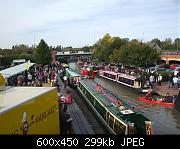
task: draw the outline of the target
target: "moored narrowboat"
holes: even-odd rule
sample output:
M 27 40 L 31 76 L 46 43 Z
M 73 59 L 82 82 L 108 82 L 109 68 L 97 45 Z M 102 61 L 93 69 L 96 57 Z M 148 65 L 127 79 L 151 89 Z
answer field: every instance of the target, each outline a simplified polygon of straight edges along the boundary
M 83 77 L 81 74 L 77 73 L 71 69 L 70 68 L 66 68 L 66 71 L 65 69 L 66 73 L 67 78 L 68 76 L 69 84 L 73 87 L 77 86 L 80 80 L 84 78 Z
M 103 125 L 109 133 L 114 134 L 152 134 L 152 122 L 147 118 L 137 111 L 132 107 L 128 106 L 127 104 L 122 101 L 118 99 L 110 92 L 106 89 L 97 84 L 95 81 L 88 79 L 84 79 L 79 82 L 78 89 L 84 98 L 83 98 L 88 104 L 96 115 L 101 124 L 103 124 Z M 100 87 L 101 89 L 98 88 Z
M 139 77 L 137 77 L 129 75 L 123 73 L 119 73 L 111 71 L 105 71 L 101 70 L 100 72 L 99 70 L 99 76 L 100 76 L 107 79 L 118 83 L 134 89 L 138 92 L 148 92 L 148 91 L 150 87 L 148 84 L 142 82 L 141 78 Z

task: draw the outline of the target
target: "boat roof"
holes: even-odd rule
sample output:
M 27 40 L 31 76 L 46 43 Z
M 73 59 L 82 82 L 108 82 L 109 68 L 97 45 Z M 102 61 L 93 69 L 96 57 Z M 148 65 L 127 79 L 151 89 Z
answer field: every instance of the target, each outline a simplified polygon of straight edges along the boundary
M 69 75 L 73 77 L 82 76 L 81 74 L 75 72 L 71 69 L 66 69 L 66 72 L 70 74 Z
M 9 87 L 8 89 L 1 91 L 0 92 L 0 113 L 5 111 L 11 108 L 18 106 L 18 105 L 23 103 L 36 97 L 40 95 L 55 89 L 55 87 Z
M 65 63 L 61 63 L 62 67 L 69 67 L 69 65 Z
M 106 108 L 115 116 L 120 119 L 124 121 L 125 122 L 131 122 L 140 121 L 135 123 L 144 123 L 144 121 L 148 121 L 149 119 L 144 116 L 136 111 L 134 111 L 127 107 L 127 104 L 120 100 L 122 106 L 119 108 L 114 105 L 106 95 L 100 92 L 97 92 L 96 89 L 96 82 L 95 82 L 91 80 L 87 80 L 85 79 L 80 81 L 86 89 L 90 91 L 93 96 Z M 104 88 L 102 87 L 105 92 L 110 96 L 115 99 L 118 99 L 114 95 Z M 124 110 L 121 109 L 123 106 Z
M 112 71 L 103 71 L 106 73 L 114 75 L 120 74 Z
M 0 71 L 0 74 L 2 74 L 4 78 L 8 78 L 12 76 L 16 75 L 23 72 L 27 69 L 27 64 L 29 63 L 25 62 L 27 63 L 24 63 L 11 67 Z M 30 67 L 34 65 L 36 63 L 30 63 L 29 66 Z
M 132 80 L 136 80 L 137 78 L 138 77 L 128 75 L 121 73 L 119 73 L 119 76 L 125 78 Z
M 119 75 L 121 77 L 126 78 L 132 80 L 136 80 L 137 78 L 137 77 L 129 75 L 122 73 L 118 73 L 111 71 L 103 71 L 106 73 L 114 75 Z

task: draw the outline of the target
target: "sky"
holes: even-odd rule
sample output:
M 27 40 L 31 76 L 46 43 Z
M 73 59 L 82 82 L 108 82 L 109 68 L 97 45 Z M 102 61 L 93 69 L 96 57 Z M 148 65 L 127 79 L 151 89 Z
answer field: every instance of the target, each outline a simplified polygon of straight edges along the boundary
M 137 39 L 142 40 L 145 42 L 157 38 L 164 40 L 169 37 L 173 39 L 180 37 L 180 0 L 87 0 L 16 0 L 0 0 L 0 48 L 10 48 L 14 45 L 19 44 L 25 44 L 31 46 L 35 43 L 37 45 L 43 38 L 49 46 L 53 46 L 60 45 L 64 47 L 71 46 L 75 48 L 93 45 L 98 40 L 104 36 L 104 34 L 108 33 L 112 36 L 118 36 L 121 38 Z

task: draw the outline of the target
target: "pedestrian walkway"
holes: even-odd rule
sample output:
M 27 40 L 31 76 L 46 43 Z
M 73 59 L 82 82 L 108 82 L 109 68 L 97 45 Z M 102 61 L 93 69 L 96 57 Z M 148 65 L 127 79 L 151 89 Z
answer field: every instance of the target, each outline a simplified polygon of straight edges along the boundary
M 164 96 L 165 96 L 168 92 L 170 96 L 177 95 L 178 95 L 179 91 L 179 89 L 175 90 L 176 89 L 169 88 L 169 86 L 168 82 L 162 82 L 161 85 L 162 86 L 160 86 L 156 84 L 155 83 L 154 89 L 155 87 L 155 92 L 156 92 L 161 95 Z
M 72 118 L 72 128 L 73 134 L 95 134 L 95 133 L 91 126 L 88 122 L 85 116 L 77 104 L 74 99 L 73 100 L 72 104 L 68 104 L 67 108 L 67 112 L 70 113 L 70 114 Z M 61 79 L 58 76 L 58 82 L 60 85 L 60 91 L 63 92 L 64 92 L 64 85 Z
M 73 133 L 76 134 L 95 134 L 91 126 L 88 122 L 86 118 L 78 106 L 73 99 L 73 103 L 69 105 L 68 104 L 67 111 L 68 112 L 69 112 L 73 120 L 72 121 L 72 125 Z

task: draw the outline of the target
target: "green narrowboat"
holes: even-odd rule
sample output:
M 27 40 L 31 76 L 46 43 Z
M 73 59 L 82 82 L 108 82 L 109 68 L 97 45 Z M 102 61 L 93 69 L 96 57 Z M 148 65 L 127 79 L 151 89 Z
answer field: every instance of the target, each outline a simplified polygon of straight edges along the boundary
M 152 134 L 152 123 L 149 119 L 144 116 L 139 112 L 129 106 L 128 106 L 122 101 L 118 99 L 110 92 L 106 89 L 102 87 L 101 86 L 102 90 L 101 91 L 97 90 L 96 86 L 98 85 L 94 80 L 86 79 L 79 81 L 78 88 L 79 91 L 82 95 L 86 101 L 98 118 L 103 125 L 108 131 L 109 133 L 114 134 L 126 134 L 124 135 L 131 134 L 145 134 L 149 135 Z M 120 102 L 120 106 L 115 104 L 112 100 L 116 100 Z
M 70 68 L 66 68 L 65 73 L 66 71 L 66 75 L 69 79 L 69 84 L 72 86 L 70 87 L 74 87 L 77 86 L 80 80 L 84 78 L 83 77 L 81 74 L 77 73 Z

